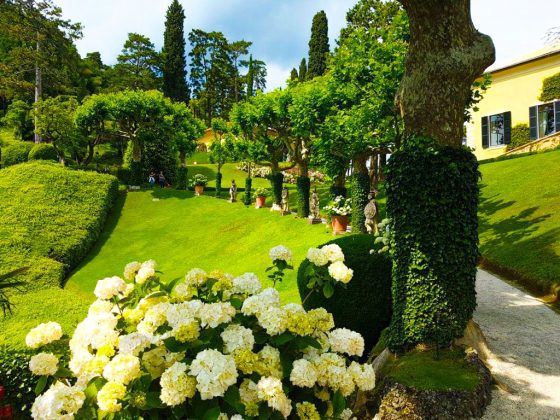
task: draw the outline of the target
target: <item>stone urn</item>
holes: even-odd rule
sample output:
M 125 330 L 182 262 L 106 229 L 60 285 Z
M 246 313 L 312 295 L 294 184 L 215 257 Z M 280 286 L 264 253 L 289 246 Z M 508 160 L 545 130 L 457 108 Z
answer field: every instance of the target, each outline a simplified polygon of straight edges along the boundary
M 347 228 L 349 224 L 349 220 L 347 216 L 337 215 L 333 215 L 332 217 L 331 215 L 332 221 L 332 225 L 333 233 L 334 235 L 338 235 L 343 234 L 347 232 Z
M 195 194 L 196 196 L 200 196 L 204 194 L 204 186 L 202 185 L 195 185 Z
M 258 209 L 263 208 L 265 207 L 266 197 L 267 196 L 257 196 L 256 199 L 256 208 Z

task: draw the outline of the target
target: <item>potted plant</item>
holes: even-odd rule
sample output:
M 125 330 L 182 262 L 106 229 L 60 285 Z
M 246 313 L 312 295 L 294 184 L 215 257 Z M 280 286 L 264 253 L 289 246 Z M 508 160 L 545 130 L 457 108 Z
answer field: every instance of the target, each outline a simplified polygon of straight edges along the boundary
M 255 192 L 256 196 L 256 207 L 257 209 L 264 208 L 265 206 L 266 198 L 269 194 L 268 190 L 264 188 L 257 188 Z
M 199 196 L 203 195 L 204 189 L 208 182 L 208 178 L 205 176 L 201 174 L 197 174 L 192 178 L 191 182 L 191 186 L 193 186 L 195 190 L 195 195 Z
M 350 199 L 347 199 L 342 196 L 338 196 L 328 205 L 323 208 L 331 218 L 332 226 L 334 235 L 346 233 L 349 222 L 349 217 L 352 211 L 351 206 Z

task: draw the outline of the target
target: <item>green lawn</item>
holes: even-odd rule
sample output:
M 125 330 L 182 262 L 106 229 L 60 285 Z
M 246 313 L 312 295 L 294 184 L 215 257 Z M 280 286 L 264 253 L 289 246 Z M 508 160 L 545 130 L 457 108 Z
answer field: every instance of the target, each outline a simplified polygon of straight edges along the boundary
M 492 263 L 506 269 L 505 271 L 523 277 L 526 283 L 533 283 L 545 292 L 556 285 L 560 285 L 560 150 L 481 165 L 482 179 L 482 195 L 479 213 L 480 225 L 480 249 L 483 256 Z
M 97 280 L 107 276 L 120 275 L 125 264 L 134 260 L 156 259 L 164 279 L 169 280 L 182 276 L 192 268 L 199 267 L 206 270 L 219 269 L 239 275 L 247 271 L 255 271 L 264 281 L 266 267 L 270 264 L 268 252 L 271 247 L 282 244 L 294 251 L 296 267 L 304 258 L 309 247 L 316 246 L 333 238 L 325 225 L 309 225 L 306 220 L 298 219 L 293 216 L 282 216 L 267 209 L 256 210 L 253 206 L 246 207 L 240 203 L 232 203 L 209 196 L 194 197 L 192 192 L 182 192 L 169 189 L 163 190 L 157 189 L 153 191 L 132 192 L 121 198 L 109 219 L 108 224 L 99 243 L 94 248 L 85 261 L 69 279 L 69 284 L 85 291 L 92 291 Z M 284 283 L 279 288 L 286 302 L 298 300 L 295 270 L 286 277 Z

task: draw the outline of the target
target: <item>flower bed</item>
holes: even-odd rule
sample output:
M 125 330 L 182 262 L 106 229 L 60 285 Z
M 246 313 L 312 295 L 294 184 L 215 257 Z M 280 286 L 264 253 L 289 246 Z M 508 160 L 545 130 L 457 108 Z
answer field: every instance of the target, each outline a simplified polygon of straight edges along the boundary
M 26 341 L 29 347 L 43 351 L 31 359 L 30 368 L 40 379 L 37 391 L 41 393 L 33 405 L 32 414 L 37 419 L 54 417 L 63 414 L 92 418 L 115 413 L 127 417 L 183 417 L 217 419 L 266 418 L 350 418 L 352 414 L 346 401 L 358 390 L 366 391 L 375 388 L 375 375 L 371 365 L 356 362 L 364 350 L 364 341 L 360 334 L 344 329 L 335 329 L 332 315 L 322 308 L 306 311 L 298 304 L 281 305 L 278 292 L 273 288 L 263 290 L 257 275 L 247 273 L 237 278 L 219 271 L 209 273 L 194 268 L 180 281 L 164 284 L 158 278 L 153 261 L 127 264 L 123 278 L 115 277 L 100 280 L 95 289 L 97 300 L 90 306 L 87 318 L 79 324 L 69 342 L 71 356 L 67 367 L 60 362 L 55 341 L 64 338 L 57 323 L 42 324 L 28 333 Z M 275 283 L 282 280 L 284 270 L 291 268 L 291 252 L 281 245 L 271 250 L 271 277 Z

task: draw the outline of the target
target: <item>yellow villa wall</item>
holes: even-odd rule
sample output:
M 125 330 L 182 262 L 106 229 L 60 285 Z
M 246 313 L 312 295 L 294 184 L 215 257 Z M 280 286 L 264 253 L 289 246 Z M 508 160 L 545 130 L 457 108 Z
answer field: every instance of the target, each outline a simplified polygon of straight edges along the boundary
M 472 122 L 466 124 L 467 134 L 467 145 L 474 149 L 474 153 L 479 160 L 497 157 L 505 153 L 507 146 L 491 147 L 483 149 L 482 145 L 481 124 L 482 117 L 510 111 L 512 118 L 512 127 L 518 124 L 529 124 L 529 108 L 542 103 L 537 99 L 541 91 L 543 79 L 551 76 L 560 72 L 560 53 L 555 55 L 492 73 L 492 82 L 491 86 L 478 106 L 479 110 L 473 114 Z

